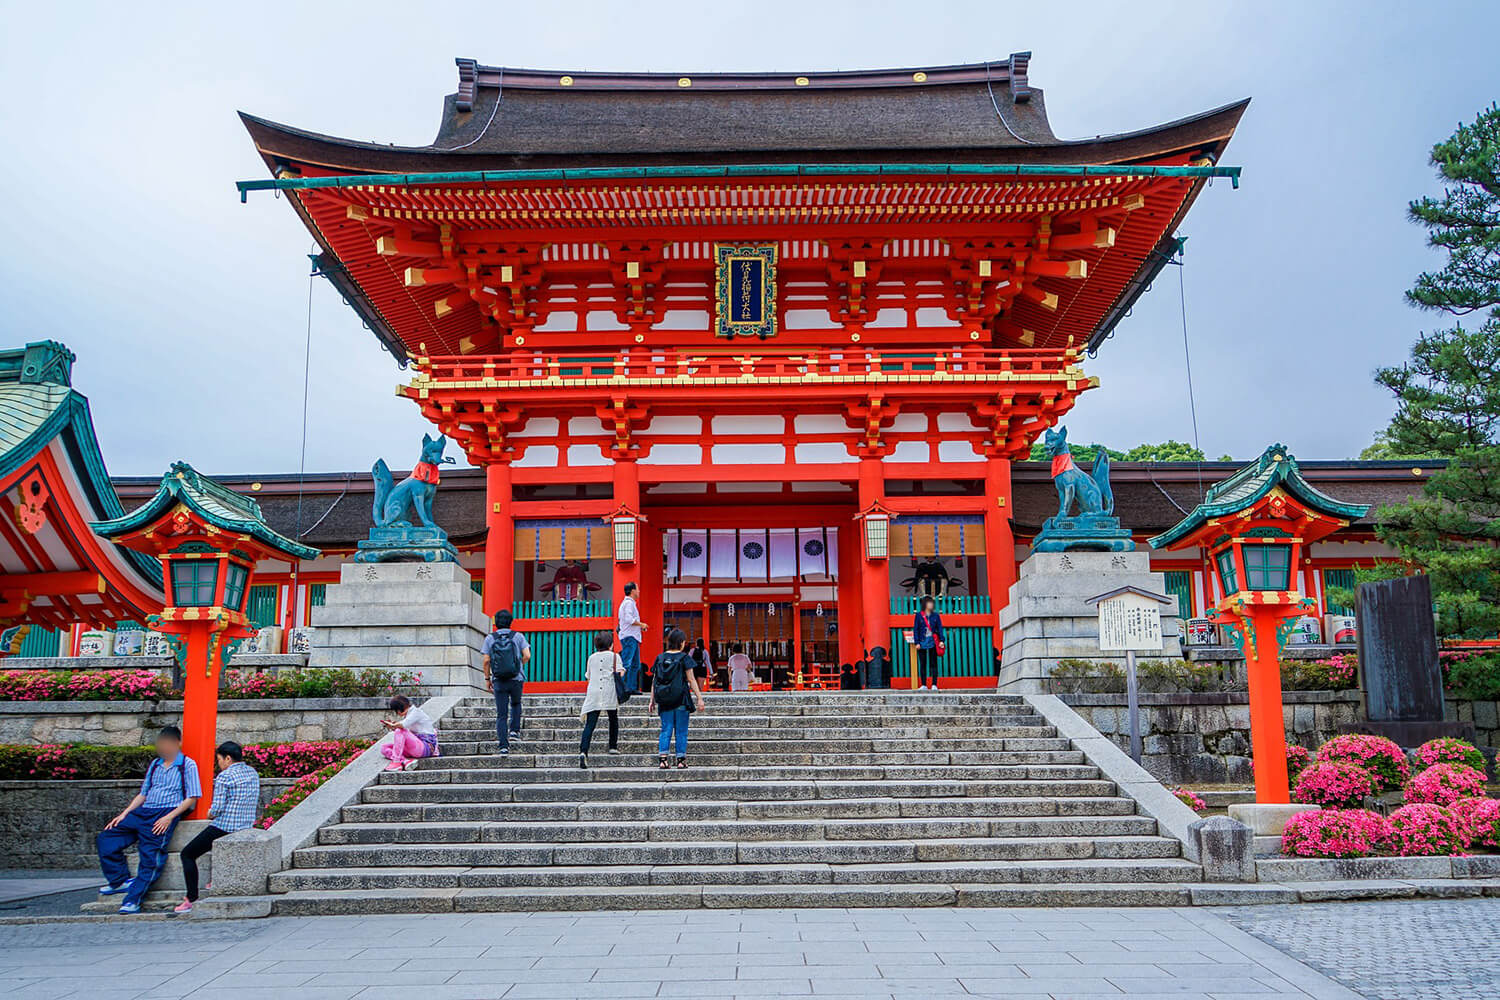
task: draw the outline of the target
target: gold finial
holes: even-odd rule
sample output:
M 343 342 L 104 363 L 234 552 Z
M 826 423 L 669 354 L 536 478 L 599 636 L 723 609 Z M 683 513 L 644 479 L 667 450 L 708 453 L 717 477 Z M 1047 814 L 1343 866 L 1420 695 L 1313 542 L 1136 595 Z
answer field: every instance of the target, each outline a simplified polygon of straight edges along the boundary
M 680 88 L 686 88 L 691 86 L 693 81 L 688 77 L 682 77 L 678 79 L 677 84 Z
M 799 76 L 795 78 L 795 84 L 800 87 L 808 86 L 810 81 L 806 76 Z
M 559 84 L 564 87 L 568 87 L 572 86 L 574 82 L 574 78 L 569 75 L 564 75 L 559 80 Z
M 927 82 L 927 74 L 921 70 L 913 74 L 912 78 L 914 82 L 919 83 Z
M 250 487 L 252 491 L 260 491 L 262 488 L 262 483 L 258 482 L 253 482 Z

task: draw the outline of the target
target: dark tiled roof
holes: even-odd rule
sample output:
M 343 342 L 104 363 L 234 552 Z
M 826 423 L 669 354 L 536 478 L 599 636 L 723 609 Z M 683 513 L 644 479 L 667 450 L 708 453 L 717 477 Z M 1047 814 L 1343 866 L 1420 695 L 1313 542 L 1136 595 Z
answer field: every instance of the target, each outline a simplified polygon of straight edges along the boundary
M 780 74 L 613 74 L 488 67 L 460 59 L 460 92 L 447 96 L 438 135 L 430 146 L 408 147 L 343 140 L 241 115 L 262 154 L 275 170 L 278 161 L 356 172 L 404 172 L 570 166 L 808 162 L 958 162 L 1122 164 L 1180 154 L 1218 159 L 1248 101 L 1142 131 L 1075 141 L 1059 140 L 1051 131 L 1041 90 L 1031 87 L 1024 71 L 1030 53 L 1018 53 L 1006 60 L 958 66 L 836 73 Z

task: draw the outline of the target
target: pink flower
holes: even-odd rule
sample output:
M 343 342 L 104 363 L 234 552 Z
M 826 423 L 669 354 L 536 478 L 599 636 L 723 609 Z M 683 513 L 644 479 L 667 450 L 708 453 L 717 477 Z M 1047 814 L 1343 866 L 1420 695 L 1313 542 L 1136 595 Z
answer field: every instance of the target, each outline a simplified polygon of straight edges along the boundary
M 1193 791 L 1180 787 L 1172 789 L 1173 794 L 1187 806 L 1197 812 L 1201 812 L 1207 809 L 1205 801 Z
M 1315 762 L 1300 773 L 1292 790 L 1292 797 L 1295 802 L 1320 805 L 1327 809 L 1347 809 L 1360 807 L 1366 798 L 1375 794 L 1375 780 L 1369 772 L 1353 764 L 1341 762 Z
M 1471 846 L 1493 850 L 1500 850 L 1500 801 L 1484 797 L 1461 799 L 1450 808 L 1463 825 Z
M 1377 736 L 1350 734 L 1335 737 L 1321 746 L 1315 758 L 1317 762 L 1337 762 L 1355 765 L 1369 772 L 1375 782 L 1377 793 L 1398 790 L 1411 774 L 1403 751 L 1392 740 Z
M 1386 848 L 1397 855 L 1450 855 L 1463 853 L 1468 841 L 1468 830 L 1456 814 L 1435 804 L 1416 803 L 1403 806 L 1389 816 L 1390 833 L 1386 841 Z
M 1418 765 L 1424 769 L 1440 763 L 1458 764 L 1483 772 L 1486 765 L 1484 754 L 1467 741 L 1453 738 L 1439 738 L 1427 742 L 1418 747 L 1415 754 Z
M 1289 855 L 1309 857 L 1346 858 L 1367 856 L 1375 852 L 1390 835 L 1389 826 L 1386 820 L 1378 814 L 1368 810 L 1352 809 L 1348 810 L 1326 810 L 1298 813 L 1287 823 L 1282 836 L 1282 852 Z
M 1484 779 L 1483 774 L 1467 766 L 1448 763 L 1437 763 L 1427 768 L 1410 780 L 1405 789 L 1405 802 L 1410 803 L 1426 803 L 1441 806 L 1450 806 L 1462 799 L 1484 796 Z

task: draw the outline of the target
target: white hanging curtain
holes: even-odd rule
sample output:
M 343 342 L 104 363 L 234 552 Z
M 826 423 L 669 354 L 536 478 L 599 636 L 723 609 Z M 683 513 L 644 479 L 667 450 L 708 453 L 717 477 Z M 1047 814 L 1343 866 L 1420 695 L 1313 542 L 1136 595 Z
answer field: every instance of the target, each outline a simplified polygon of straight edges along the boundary
M 769 533 L 766 529 L 739 530 L 738 537 L 739 565 L 739 578 L 745 581 L 763 582 L 769 580 L 769 557 L 768 553 Z
M 730 529 L 707 532 L 710 543 L 709 548 L 709 578 L 716 581 L 733 581 L 738 577 L 739 559 L 736 542 L 737 531 Z
M 707 530 L 684 529 L 680 533 L 678 552 L 678 573 L 680 578 L 707 579 L 710 574 L 709 565 L 710 561 L 709 534 Z
M 799 575 L 798 542 L 797 529 L 772 529 L 769 533 L 769 575 L 772 580 L 793 580 Z

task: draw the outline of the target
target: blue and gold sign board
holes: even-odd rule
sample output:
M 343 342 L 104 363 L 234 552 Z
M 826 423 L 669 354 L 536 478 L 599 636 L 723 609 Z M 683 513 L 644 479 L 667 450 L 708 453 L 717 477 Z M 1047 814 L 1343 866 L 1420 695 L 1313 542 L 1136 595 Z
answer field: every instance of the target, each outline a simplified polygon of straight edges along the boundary
M 716 275 L 715 299 L 716 305 L 716 335 L 728 337 L 755 335 L 766 339 L 777 332 L 776 295 L 777 244 L 755 244 L 715 245 Z

